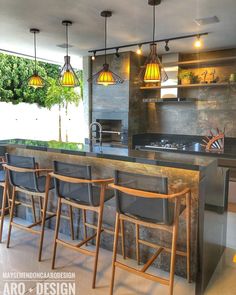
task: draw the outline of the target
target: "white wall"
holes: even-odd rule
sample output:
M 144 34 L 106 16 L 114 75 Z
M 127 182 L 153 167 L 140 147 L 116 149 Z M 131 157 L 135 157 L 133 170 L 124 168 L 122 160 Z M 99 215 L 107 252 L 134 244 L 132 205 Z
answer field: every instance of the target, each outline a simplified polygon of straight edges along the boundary
M 19 138 L 26 139 L 49 140 L 58 140 L 58 131 L 59 127 L 58 116 L 59 115 L 58 106 L 54 106 L 51 110 L 39 107 L 35 104 L 31 104 L 21 103 L 17 105 L 14 105 L 10 103 L 0 102 L 0 139 L 6 139 Z M 66 129 L 68 136 L 68 141 L 73 142 L 84 142 L 84 138 L 86 134 L 86 128 L 84 118 L 83 103 L 81 102 L 78 107 L 74 105 L 69 105 L 68 110 L 68 116 L 65 115 L 65 110 L 62 110 L 62 140 L 66 141 Z

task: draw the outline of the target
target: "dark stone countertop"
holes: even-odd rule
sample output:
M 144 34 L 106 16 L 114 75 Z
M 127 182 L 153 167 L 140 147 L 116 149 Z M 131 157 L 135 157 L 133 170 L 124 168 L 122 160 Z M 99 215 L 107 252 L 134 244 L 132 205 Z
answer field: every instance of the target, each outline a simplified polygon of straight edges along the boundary
M 209 157 L 222 158 L 236 159 L 236 138 L 225 138 L 225 142 L 224 151 L 206 151 L 201 145 L 203 136 L 180 135 L 166 134 L 162 134 L 147 133 L 143 134 L 138 134 L 133 136 L 134 146 L 143 146 L 152 142 L 159 141 L 162 139 L 166 139 L 170 141 L 170 142 L 183 143 L 183 142 L 189 144 L 185 150 L 169 150 L 159 149 L 160 151 L 164 151 L 173 153 L 190 154 Z
M 215 160 L 209 157 L 202 157 L 194 155 L 189 155 L 178 153 L 172 153 L 161 151 L 162 152 L 145 151 L 141 151 L 129 149 L 128 148 L 105 145 L 101 148 L 97 145 L 85 145 L 81 143 L 66 143 L 54 141 L 39 141 L 35 140 L 13 139 L 0 141 L 0 146 L 10 146 L 14 147 L 44 151 L 75 155 L 82 156 L 102 158 L 123 161 L 146 164 L 155 165 L 178 168 L 182 169 L 202 171 Z

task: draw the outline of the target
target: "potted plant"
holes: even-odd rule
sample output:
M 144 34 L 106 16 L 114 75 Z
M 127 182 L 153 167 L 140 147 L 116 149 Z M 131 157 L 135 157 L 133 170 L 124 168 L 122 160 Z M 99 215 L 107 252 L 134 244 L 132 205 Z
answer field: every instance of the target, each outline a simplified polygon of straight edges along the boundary
M 179 74 L 179 76 L 180 84 L 183 85 L 190 84 L 194 84 L 199 83 L 199 77 L 192 72 L 190 71 L 184 71 Z

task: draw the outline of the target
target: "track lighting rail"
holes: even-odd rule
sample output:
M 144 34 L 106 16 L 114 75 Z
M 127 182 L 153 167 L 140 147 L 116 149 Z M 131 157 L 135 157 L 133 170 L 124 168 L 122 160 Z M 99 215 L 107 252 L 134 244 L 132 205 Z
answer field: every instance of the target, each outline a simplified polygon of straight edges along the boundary
M 204 36 L 210 34 L 207 32 L 203 32 L 205 33 L 193 34 L 183 36 L 173 37 L 162 39 L 156 40 L 154 41 L 155 43 L 168 42 L 172 41 L 185 39 Z M 114 50 L 116 51 L 122 48 L 126 48 L 151 44 L 154 42 L 152 41 L 144 41 L 146 42 L 141 42 L 129 44 L 127 44 L 119 46 L 110 47 L 106 48 L 107 51 Z M 87 52 L 95 54 L 102 51 L 105 51 L 105 48 L 100 48 L 102 49 L 96 49 L 90 50 Z

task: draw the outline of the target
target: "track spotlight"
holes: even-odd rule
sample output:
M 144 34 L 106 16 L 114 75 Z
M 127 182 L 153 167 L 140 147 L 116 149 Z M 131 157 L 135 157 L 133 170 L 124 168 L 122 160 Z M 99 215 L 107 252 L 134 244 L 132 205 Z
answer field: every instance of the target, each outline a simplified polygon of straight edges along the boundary
M 119 52 L 119 48 L 116 48 L 116 53 L 115 54 L 118 59 L 120 56 Z
M 170 49 L 168 45 L 169 41 L 170 40 L 166 40 L 165 43 L 165 50 L 167 53 Z
M 197 39 L 194 43 L 194 47 L 198 48 L 202 47 L 202 42 L 200 38 L 200 34 L 199 36 L 198 34 Z
M 94 61 L 96 58 L 96 51 L 93 52 L 92 60 Z
M 137 54 L 140 55 L 142 54 L 142 44 L 140 44 L 139 43 L 138 48 L 136 51 Z

